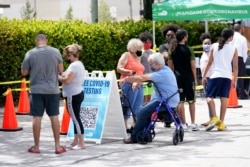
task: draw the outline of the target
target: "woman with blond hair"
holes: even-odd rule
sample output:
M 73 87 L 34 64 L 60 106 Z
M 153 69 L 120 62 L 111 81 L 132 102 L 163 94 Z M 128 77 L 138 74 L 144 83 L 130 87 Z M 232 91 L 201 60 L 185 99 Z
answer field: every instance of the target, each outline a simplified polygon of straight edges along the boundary
M 84 94 L 82 85 L 84 81 L 85 75 L 85 68 L 82 62 L 80 61 L 79 60 L 79 56 L 82 49 L 82 47 L 76 44 L 71 44 L 73 45 L 69 45 L 64 48 L 64 53 L 67 57 L 67 61 L 71 64 L 69 66 L 63 74 L 59 76 L 59 81 L 62 82 L 62 89 L 63 97 L 64 97 L 66 101 L 66 105 L 71 118 L 74 124 L 74 139 L 71 145 L 71 149 L 75 150 L 78 149 L 84 149 L 85 147 L 83 135 L 84 133 L 84 128 L 82 122 L 80 118 L 80 107 L 82 102 L 84 98 Z

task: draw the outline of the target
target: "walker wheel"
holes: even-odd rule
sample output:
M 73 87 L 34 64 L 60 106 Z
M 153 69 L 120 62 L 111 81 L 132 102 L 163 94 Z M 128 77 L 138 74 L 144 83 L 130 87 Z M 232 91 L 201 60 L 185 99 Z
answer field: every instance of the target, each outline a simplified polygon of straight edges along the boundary
M 179 132 L 179 136 L 180 142 L 183 142 L 184 136 L 184 131 L 183 127 L 180 127 Z
M 176 145 L 178 144 L 179 140 L 179 135 L 178 130 L 175 130 L 173 134 L 173 144 Z
M 151 130 L 151 140 L 153 140 L 155 136 L 155 131 L 153 130 Z

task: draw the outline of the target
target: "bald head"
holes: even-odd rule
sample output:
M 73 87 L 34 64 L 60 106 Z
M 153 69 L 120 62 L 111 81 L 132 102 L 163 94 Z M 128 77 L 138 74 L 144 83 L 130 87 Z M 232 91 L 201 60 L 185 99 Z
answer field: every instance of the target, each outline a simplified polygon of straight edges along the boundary
M 43 33 L 38 33 L 36 36 L 36 40 L 40 40 L 44 41 L 48 39 L 47 38 L 45 34 Z
M 238 24 L 234 24 L 234 31 L 239 32 L 240 32 L 241 28 L 242 27 Z
M 43 46 L 47 45 L 47 36 L 43 33 L 37 33 L 35 40 L 36 46 L 37 46 L 40 47 L 38 46 Z

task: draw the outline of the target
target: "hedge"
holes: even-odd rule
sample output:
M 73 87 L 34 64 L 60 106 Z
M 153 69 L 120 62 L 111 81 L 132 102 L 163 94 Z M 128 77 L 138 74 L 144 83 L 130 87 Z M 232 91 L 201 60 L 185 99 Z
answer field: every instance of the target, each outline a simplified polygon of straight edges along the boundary
M 147 30 L 152 33 L 152 22 L 150 21 L 142 20 L 137 22 L 129 20 L 121 22 L 109 23 L 98 23 L 88 24 L 78 20 L 71 21 L 59 20 L 61 21 L 41 20 L 30 20 L 8 19 L 4 18 L 0 20 L 0 68 L 0 82 L 19 80 L 21 79 L 20 70 L 21 64 L 25 54 L 28 50 L 34 47 L 34 37 L 37 32 L 42 31 L 46 33 L 49 41 L 49 45 L 58 48 L 62 53 L 62 49 L 68 44 L 77 43 L 83 46 L 83 51 L 80 56 L 80 60 L 82 60 L 85 66 L 88 71 L 97 70 L 111 70 L 115 69 L 118 60 L 120 56 L 126 49 L 127 42 L 132 38 L 138 38 L 140 33 Z M 197 22 L 175 22 L 181 27 L 187 30 L 189 34 L 189 45 L 200 45 L 200 41 L 199 38 L 201 33 L 204 32 L 204 25 Z M 166 41 L 162 36 L 161 31 L 162 27 L 167 24 L 171 24 L 173 22 L 156 22 L 156 45 L 158 46 Z M 210 32 L 214 40 L 220 35 L 221 31 L 226 25 L 217 23 L 209 23 Z M 13 88 L 21 86 L 17 84 L 15 85 L 1 85 L 0 91 L 1 95 L 7 88 L 9 86 Z

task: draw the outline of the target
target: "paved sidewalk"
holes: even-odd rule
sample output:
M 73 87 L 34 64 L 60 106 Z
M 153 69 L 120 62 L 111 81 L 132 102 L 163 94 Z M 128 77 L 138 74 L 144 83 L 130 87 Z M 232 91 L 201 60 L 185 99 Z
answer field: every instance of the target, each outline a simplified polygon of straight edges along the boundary
M 176 146 L 172 145 L 172 135 L 175 128 L 164 128 L 162 123 L 157 123 L 156 132 L 156 136 L 152 143 L 145 145 L 136 144 L 126 145 L 122 143 L 122 138 L 120 137 L 109 139 L 103 139 L 103 144 L 87 143 L 87 148 L 84 150 L 68 150 L 65 154 L 55 155 L 54 150 L 52 132 L 50 126 L 50 122 L 47 116 L 44 117 L 43 122 L 41 136 L 41 154 L 34 154 L 28 153 L 27 150 L 33 143 L 33 139 L 31 125 L 31 116 L 17 115 L 19 126 L 23 127 L 23 131 L 11 132 L 4 132 L 0 131 L 0 166 L 3 167 L 13 166 L 17 167 L 32 166 L 42 167 L 43 166 L 49 167 L 60 166 L 86 166 L 109 167 L 124 166 L 128 167 L 133 166 L 153 167 L 151 166 L 192 167 L 219 167 L 223 166 L 230 167 L 242 167 L 249 166 L 250 162 L 250 100 L 239 100 L 239 104 L 243 106 L 242 108 L 232 109 L 227 110 L 226 120 L 227 130 L 219 133 L 216 128 L 208 133 L 201 127 L 200 131 L 192 132 L 185 132 L 184 141 Z M 208 120 L 208 115 L 206 101 L 202 98 L 198 98 L 196 105 L 196 118 L 198 125 Z M 70 143 L 66 136 L 61 136 L 61 144 L 65 145 Z M 190 118 L 187 104 L 186 107 L 186 116 L 187 122 L 190 122 Z M 2 126 L 3 108 L 0 108 L 0 126 Z M 63 104 L 60 109 L 61 112 L 60 119 L 62 118 L 63 110 Z M 217 98 L 216 103 L 216 108 L 219 109 L 219 101 Z

